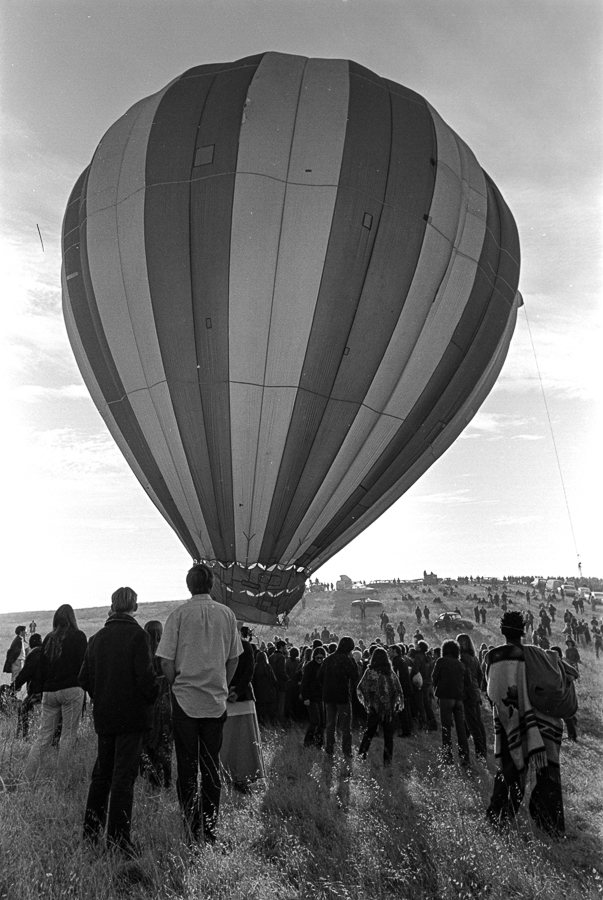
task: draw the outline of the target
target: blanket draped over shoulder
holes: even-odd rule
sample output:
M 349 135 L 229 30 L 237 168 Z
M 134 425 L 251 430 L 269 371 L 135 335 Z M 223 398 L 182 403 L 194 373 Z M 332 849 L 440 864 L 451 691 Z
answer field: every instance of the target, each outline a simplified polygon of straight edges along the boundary
M 494 706 L 495 758 L 500 761 L 502 750 L 502 734 L 506 735 L 508 749 L 515 766 L 524 780 L 531 766 L 537 772 L 547 768 L 549 777 L 556 781 L 560 781 L 559 770 L 559 760 L 563 726 L 562 720 L 545 715 L 532 707 L 528 695 L 525 664 L 522 650 L 512 645 L 505 645 L 490 652 L 488 663 L 488 695 Z
M 390 721 L 393 717 L 396 709 L 402 709 L 404 705 L 404 698 L 398 677 L 393 672 L 388 674 L 368 667 L 357 688 L 358 697 L 366 709 L 380 715 L 383 720 Z

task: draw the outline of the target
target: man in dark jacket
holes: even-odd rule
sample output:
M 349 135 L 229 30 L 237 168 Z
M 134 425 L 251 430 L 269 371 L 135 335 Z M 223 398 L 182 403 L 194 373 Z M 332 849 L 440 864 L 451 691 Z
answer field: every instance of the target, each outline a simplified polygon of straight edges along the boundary
M 463 699 L 465 692 L 471 690 L 471 682 L 470 675 L 461 661 L 459 644 L 454 640 L 446 640 L 442 646 L 442 656 L 436 660 L 432 675 L 434 690 L 439 703 L 442 731 L 442 758 L 445 763 L 453 763 L 451 731 L 453 720 L 456 728 L 460 763 L 465 766 L 469 766 L 469 748 L 465 724 Z
M 111 613 L 104 627 L 90 639 L 79 677 L 80 686 L 92 697 L 94 725 L 98 738 L 98 754 L 92 773 L 84 821 L 84 837 L 94 843 L 98 842 L 107 821 L 107 840 L 109 845 L 128 855 L 133 855 L 134 851 L 130 836 L 134 783 L 138 773 L 144 733 L 152 727 L 154 701 L 158 695 L 159 686 L 154 673 L 149 634 L 133 619 L 137 608 L 137 595 L 130 587 L 122 587 L 112 595 Z
M 356 688 L 358 681 L 358 669 L 351 654 L 354 649 L 354 640 L 350 637 L 341 637 L 336 651 L 325 659 L 321 665 L 317 677 L 318 681 L 322 686 L 322 696 L 325 708 L 326 720 L 326 738 L 325 751 L 332 756 L 334 751 L 336 724 L 342 734 L 342 751 L 347 758 L 352 756 L 351 718 L 352 712 L 351 701 L 352 693 Z
M 25 659 L 25 642 L 26 626 L 18 626 L 15 630 L 15 637 L 12 642 L 6 656 L 3 672 L 7 674 L 11 674 L 11 681 L 14 682 L 22 667 Z
M 34 707 L 40 705 L 42 701 L 43 687 L 42 654 L 42 636 L 34 631 L 29 640 L 29 652 L 26 658 L 25 663 L 14 681 L 14 689 L 17 693 L 25 683 L 27 687 L 27 695 L 20 708 L 17 734 L 21 733 L 24 739 L 28 738 L 29 728 L 29 723 Z

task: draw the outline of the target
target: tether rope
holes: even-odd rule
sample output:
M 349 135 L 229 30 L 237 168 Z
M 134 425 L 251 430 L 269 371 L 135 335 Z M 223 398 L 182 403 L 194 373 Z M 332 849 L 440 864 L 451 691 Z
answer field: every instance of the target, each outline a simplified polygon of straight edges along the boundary
M 578 570 L 582 576 L 582 567 L 575 534 L 571 512 L 561 465 L 551 418 L 547 401 L 546 394 L 536 352 L 529 319 L 527 311 L 527 305 L 524 298 L 523 307 L 533 354 L 548 422 L 559 474 L 573 542 L 578 562 Z

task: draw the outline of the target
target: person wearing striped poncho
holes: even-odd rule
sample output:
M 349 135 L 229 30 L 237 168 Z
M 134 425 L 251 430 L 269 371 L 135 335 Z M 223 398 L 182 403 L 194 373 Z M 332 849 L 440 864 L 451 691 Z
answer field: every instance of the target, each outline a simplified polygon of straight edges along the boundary
M 535 823 L 553 836 L 565 831 L 559 761 L 563 722 L 534 709 L 529 701 L 524 654 L 521 639 L 526 630 L 521 612 L 506 612 L 501 619 L 501 631 L 507 643 L 489 651 L 486 657 L 487 693 L 493 705 L 495 740 L 495 755 L 498 767 L 486 817 L 496 826 L 504 825 L 514 818 L 524 797 L 528 776 L 533 773 L 536 782 L 530 796 L 529 811 Z

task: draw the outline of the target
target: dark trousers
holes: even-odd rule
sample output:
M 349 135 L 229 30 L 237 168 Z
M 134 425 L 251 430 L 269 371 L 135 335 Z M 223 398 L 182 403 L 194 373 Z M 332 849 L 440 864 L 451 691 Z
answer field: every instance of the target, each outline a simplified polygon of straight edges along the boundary
M 525 775 L 519 773 L 511 757 L 505 732 L 502 737 L 501 757 L 499 763 L 500 767 L 496 774 L 491 798 L 486 814 L 489 820 L 496 825 L 506 824 L 514 818 L 524 797 L 525 787 Z M 559 773 L 550 764 L 544 769 L 539 771 L 536 776 L 536 784 L 530 796 L 529 813 L 539 827 L 553 836 L 565 832 L 563 803 Z
M 98 840 L 107 824 L 107 843 L 128 851 L 131 845 L 130 834 L 133 800 L 134 785 L 138 772 L 144 732 L 131 732 L 123 734 L 98 734 L 98 754 L 92 773 L 84 820 L 84 836 L 94 841 Z
M 321 747 L 323 742 L 323 736 L 325 725 L 325 715 L 324 704 L 320 701 L 310 701 L 308 708 L 309 723 L 304 740 L 304 746 L 312 746 Z
M 578 717 L 574 716 L 569 719 L 564 720 L 566 727 L 569 740 L 577 741 L 577 718 Z
M 270 702 L 264 703 L 256 701 L 256 712 L 259 724 L 263 726 L 269 726 L 274 724 L 276 719 L 276 700 Z
M 330 755 L 334 754 L 335 734 L 335 730 L 337 725 L 342 735 L 342 751 L 345 756 L 351 757 L 352 753 L 351 718 L 351 704 L 349 700 L 346 704 L 327 702 L 325 704 L 326 724 L 326 743 L 325 750 Z
M 460 763 L 469 764 L 469 748 L 465 725 L 463 700 L 458 700 L 440 698 L 439 702 L 442 731 L 442 750 L 444 762 L 453 762 L 451 732 L 453 720 L 456 728 Z
M 464 711 L 466 728 L 473 739 L 474 743 L 476 757 L 483 759 L 487 759 L 487 741 L 485 729 L 481 715 L 481 707 L 478 701 L 464 701 Z
M 423 706 L 425 714 L 425 718 L 426 728 L 430 730 L 437 731 L 437 720 L 433 708 L 431 698 L 432 687 L 431 683 L 427 684 L 424 683 L 421 689 L 421 692 L 423 696 Z
M 177 766 L 177 788 L 179 800 L 187 826 L 195 839 L 199 839 L 202 831 L 206 841 L 215 841 L 215 829 L 218 815 L 221 789 L 219 755 L 222 743 L 223 726 L 226 719 L 226 712 L 218 718 L 196 718 L 186 715 L 173 695 L 173 727 Z M 198 779 L 199 773 L 201 777 L 201 789 L 199 790 Z
M 424 704 L 424 697 L 422 688 L 417 688 L 413 686 L 413 704 L 415 716 L 416 719 L 420 728 L 425 728 L 427 724 L 427 716 Z
M 21 734 L 24 739 L 27 739 L 29 735 L 29 728 L 30 720 L 33 714 L 35 707 L 40 705 L 42 701 L 42 694 L 29 694 L 18 709 L 17 737 Z
M 405 703 L 404 707 L 397 715 L 399 727 L 399 732 L 400 736 L 410 736 L 412 732 L 412 719 L 409 702 L 405 696 Z
M 358 751 L 362 756 L 366 757 L 372 740 L 378 730 L 380 723 L 383 727 L 384 745 L 383 759 L 384 765 L 390 765 L 393 754 L 393 741 L 395 724 L 393 717 L 387 720 L 383 719 L 379 713 L 369 710 L 367 720 L 367 726 L 365 731 Z
M 281 726 L 284 726 L 286 719 L 286 704 L 287 692 L 285 688 L 284 690 L 278 689 L 277 694 L 276 711 L 278 722 Z

